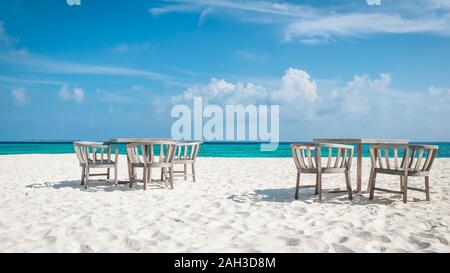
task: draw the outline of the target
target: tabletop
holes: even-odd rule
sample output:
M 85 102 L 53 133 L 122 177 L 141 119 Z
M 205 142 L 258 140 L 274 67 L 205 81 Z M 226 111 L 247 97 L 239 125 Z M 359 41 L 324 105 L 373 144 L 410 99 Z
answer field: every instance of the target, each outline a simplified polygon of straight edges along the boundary
M 409 142 L 408 140 L 398 139 L 379 139 L 359 138 L 351 138 L 347 139 L 335 138 L 318 138 L 313 140 L 315 143 L 320 142 L 330 142 L 337 143 L 335 142 L 344 143 L 367 144 L 408 144 Z
M 146 144 L 144 143 L 153 144 L 167 144 L 168 142 L 172 142 L 176 143 L 176 140 L 172 138 L 112 138 L 107 140 L 108 143 L 141 143 Z

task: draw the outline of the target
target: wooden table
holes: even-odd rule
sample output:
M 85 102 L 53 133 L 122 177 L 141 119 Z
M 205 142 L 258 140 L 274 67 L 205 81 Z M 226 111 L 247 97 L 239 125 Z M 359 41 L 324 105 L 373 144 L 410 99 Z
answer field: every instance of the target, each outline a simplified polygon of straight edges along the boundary
M 314 143 L 335 143 L 356 144 L 357 148 L 357 192 L 360 193 L 362 192 L 361 185 L 362 187 L 362 145 L 365 144 L 408 144 L 409 142 L 408 140 L 394 139 L 374 139 L 358 138 L 350 139 L 328 138 L 321 138 L 319 139 L 313 139 Z
M 136 143 L 144 143 L 142 144 L 149 143 L 158 144 L 168 142 L 176 142 L 176 140 L 172 138 L 112 138 L 105 141 L 108 143 L 121 143 L 125 144 Z
M 133 143 L 148 144 L 162 144 L 170 142 L 176 143 L 176 140 L 172 138 L 111 138 L 106 141 L 106 143 L 114 143 L 129 144 Z M 128 183 L 133 179 L 132 174 L 131 167 L 131 163 L 127 155 L 128 173 L 129 177 L 129 181 L 119 181 L 120 184 L 123 184 Z

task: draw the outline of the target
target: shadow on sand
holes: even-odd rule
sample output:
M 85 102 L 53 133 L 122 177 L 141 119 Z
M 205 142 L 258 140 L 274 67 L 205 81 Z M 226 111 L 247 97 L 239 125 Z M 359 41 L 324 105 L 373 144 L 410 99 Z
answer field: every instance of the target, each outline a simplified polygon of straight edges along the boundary
M 227 198 L 236 202 L 243 203 L 266 202 L 289 203 L 297 200 L 294 199 L 295 187 L 289 188 L 261 189 L 239 195 L 235 194 L 230 196 Z M 348 200 L 348 196 L 346 192 L 341 193 L 324 193 L 323 196 L 322 203 L 329 204 L 337 204 L 342 205 L 346 204 L 359 205 L 380 204 L 385 205 L 389 205 L 400 200 L 400 195 L 387 198 L 376 194 L 373 201 L 369 200 L 368 194 L 353 193 L 353 200 Z M 306 189 L 301 189 L 299 193 L 299 197 L 298 201 L 309 203 L 318 202 L 318 196 L 314 194 L 316 190 L 308 188 Z
M 104 182 L 106 181 L 92 180 L 90 182 L 89 190 L 85 190 L 84 186 L 80 184 L 80 180 L 65 180 L 67 181 L 51 182 L 37 183 L 25 186 L 28 188 L 51 188 L 59 190 L 59 189 L 63 189 L 67 188 L 89 192 L 97 192 L 102 191 L 106 192 L 121 191 L 134 191 L 143 189 L 142 184 L 134 185 L 133 184 L 133 188 L 129 188 L 129 183 L 119 183 L 118 185 L 114 185 L 110 183 Z M 146 186 L 151 190 L 154 189 L 166 189 L 164 185 L 157 183 L 151 183 Z

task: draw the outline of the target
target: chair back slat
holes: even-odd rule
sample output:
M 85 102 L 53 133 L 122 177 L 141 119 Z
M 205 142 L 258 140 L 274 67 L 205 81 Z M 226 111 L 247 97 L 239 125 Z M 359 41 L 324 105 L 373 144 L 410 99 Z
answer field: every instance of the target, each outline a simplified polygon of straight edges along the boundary
M 328 169 L 331 165 L 332 157 L 332 149 L 330 146 L 328 149 L 328 154 L 327 167 Z
M 425 170 L 426 171 L 430 171 L 432 165 L 437 155 L 438 150 L 436 149 L 432 149 L 434 150 L 430 150 L 429 153 L 433 153 L 432 154 L 431 158 L 427 165 L 423 165 L 425 166 L 423 167 Z
M 376 157 L 377 157 L 380 168 L 384 168 L 381 154 L 381 148 L 377 148 L 376 151 Z
M 411 168 L 414 162 L 415 156 L 416 154 L 416 150 L 414 149 L 413 148 L 410 154 L 409 161 L 409 168 Z
M 398 148 L 394 148 L 394 164 L 395 170 L 398 170 L 399 167 L 398 162 Z
M 418 156 L 415 164 L 414 171 L 418 171 L 421 166 L 421 164 L 424 152 L 424 149 L 419 149 L 418 152 Z
M 347 153 L 348 149 L 343 149 L 342 154 L 343 152 L 342 157 L 341 163 L 339 167 L 341 168 L 345 167 L 345 163 L 346 164 L 348 160 L 347 159 Z
M 391 169 L 389 154 L 389 149 L 384 149 L 384 155 L 386 164 L 386 168 L 389 169 Z
M 340 158 L 341 152 L 341 148 L 339 148 L 338 147 L 336 156 L 335 161 L 334 168 L 337 168 L 339 165 Z

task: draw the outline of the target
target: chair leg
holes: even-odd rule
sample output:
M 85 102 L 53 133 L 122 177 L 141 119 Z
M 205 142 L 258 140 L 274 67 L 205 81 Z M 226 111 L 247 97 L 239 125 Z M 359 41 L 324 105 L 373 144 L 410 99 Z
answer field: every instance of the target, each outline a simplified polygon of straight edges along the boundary
M 407 187 L 408 177 L 406 174 L 403 179 L 403 202 L 406 203 L 407 203 Z
M 85 181 L 84 183 L 85 177 L 85 167 L 82 167 L 81 181 L 81 185 L 84 185 Z
M 322 176 L 321 174 L 317 174 L 318 178 L 317 176 L 318 182 L 318 190 L 319 198 L 319 202 L 322 202 Z
M 133 177 L 132 175 L 133 171 L 133 167 L 129 164 L 129 188 L 132 188 L 133 181 Z
M 187 178 L 187 164 L 184 164 L 184 179 L 186 182 Z
M 298 171 L 297 175 L 296 182 L 295 199 L 298 200 L 298 196 L 300 183 L 300 174 Z
M 318 193 L 319 189 L 319 177 L 320 176 L 316 175 L 316 182 L 315 191 L 315 195 L 318 195 L 319 191 Z
M 192 172 L 193 182 L 196 182 L 195 170 L 195 166 L 194 162 L 191 166 L 192 168 Z
M 351 180 L 350 176 L 348 172 L 348 170 L 345 174 L 347 189 L 349 200 L 352 200 L 352 195 Z
M 403 175 L 401 175 L 400 178 L 400 191 L 403 192 Z
M 161 168 L 161 181 L 164 181 L 165 180 L 164 175 L 164 168 L 165 167 Z
M 171 166 L 170 168 L 169 166 L 170 174 L 170 189 L 171 189 L 175 188 L 173 186 L 173 180 L 174 176 L 173 171 L 173 166 Z
M 374 171 L 371 167 L 369 178 L 367 190 L 370 194 L 372 187 L 372 186 L 373 174 Z
M 89 186 L 89 167 L 86 167 L 85 183 L 85 189 L 87 190 Z
M 426 197 L 426 201 L 430 201 L 429 183 L 429 177 L 427 176 L 425 176 L 425 189 Z
M 372 201 L 374 197 L 374 193 L 376 181 L 376 177 L 377 173 L 375 170 L 370 171 L 372 172 L 372 178 L 370 184 L 370 193 L 369 200 Z
M 110 178 L 110 168 L 107 168 L 107 172 L 106 177 L 107 175 L 107 180 L 111 179 Z M 108 182 L 109 182 L 109 181 L 108 180 Z
M 115 165 L 114 170 L 114 185 L 117 186 L 118 182 L 118 174 L 117 165 Z
M 147 182 L 148 178 L 147 171 L 147 167 L 144 167 L 143 170 L 143 189 L 146 190 L 147 188 Z M 152 170 L 150 169 L 152 168 L 148 168 L 148 171 Z

